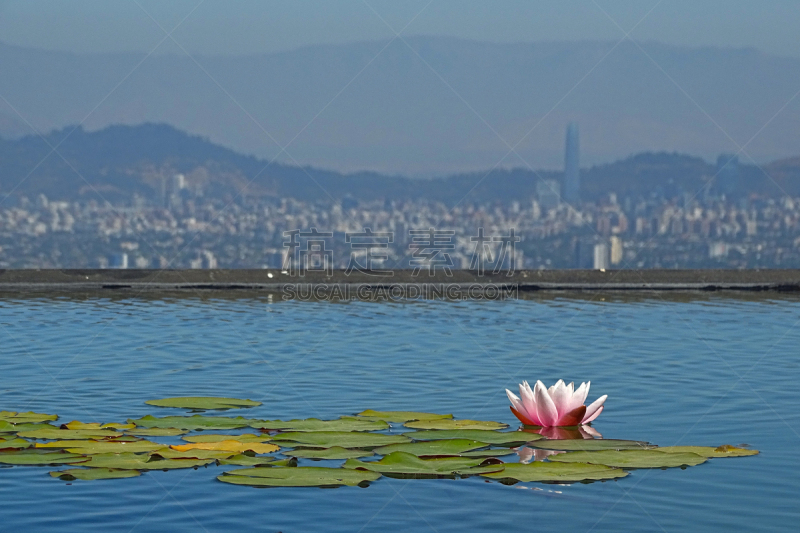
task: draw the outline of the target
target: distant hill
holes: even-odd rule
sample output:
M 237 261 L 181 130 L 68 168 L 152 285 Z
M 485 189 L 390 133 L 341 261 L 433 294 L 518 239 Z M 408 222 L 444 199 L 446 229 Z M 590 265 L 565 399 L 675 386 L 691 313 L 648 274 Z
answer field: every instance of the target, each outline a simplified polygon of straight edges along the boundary
M 451 205 L 459 202 L 528 201 L 534 196 L 539 178 L 561 180 L 561 173 L 517 168 L 459 174 L 441 178 L 419 179 L 370 173 L 347 174 L 311 167 L 296 167 L 247 156 L 163 124 L 144 124 L 137 126 L 113 126 L 94 132 L 69 128 L 53 132 L 44 137 L 27 136 L 17 140 L 0 140 L 0 197 L 36 196 L 42 193 L 53 199 L 107 199 L 111 201 L 129 201 L 135 193 L 153 199 L 158 198 L 163 183 L 176 173 L 187 174 L 189 186 L 200 188 L 204 194 L 231 199 L 243 193 L 265 197 L 289 197 L 312 201 L 332 197 L 338 200 L 349 196 L 359 200 L 400 200 L 422 198 L 441 201 Z M 698 192 L 716 172 L 715 165 L 698 158 L 675 153 L 646 153 L 581 171 L 585 199 L 596 199 L 612 191 L 634 197 L 656 193 L 672 196 L 685 192 Z M 741 165 L 742 187 L 738 194 L 778 194 L 784 191 L 800 196 L 800 158 L 774 162 L 761 170 L 753 166 Z M 58 155 L 52 152 L 50 146 L 58 146 Z
M 134 70 L 145 54 L 74 54 L 21 48 L 0 44 L 0 94 L 41 132 L 84 122 L 89 131 L 115 124 L 166 123 L 240 152 L 270 159 L 285 145 L 295 161 L 283 153 L 279 160 L 347 172 L 366 169 L 392 174 L 427 176 L 480 171 L 500 163 L 500 167 L 562 168 L 565 124 L 572 119 L 580 122 L 582 159 L 585 166 L 617 160 L 630 154 L 663 150 L 687 154 L 713 161 L 720 152 L 734 152 L 746 143 L 748 153 L 761 162 L 794 156 L 800 143 L 800 98 L 781 111 L 800 86 L 800 60 L 773 56 L 750 49 L 684 48 L 653 43 L 641 44 L 657 66 L 633 43 L 594 42 L 497 44 L 438 37 L 415 37 L 386 46 L 387 41 L 317 46 L 268 55 L 232 57 L 195 57 L 202 69 L 186 55 L 153 55 Z M 526 162 L 515 157 L 491 129 L 513 145 L 536 125 L 517 149 Z M 0 113 L 13 117 L 14 113 L 0 100 Z

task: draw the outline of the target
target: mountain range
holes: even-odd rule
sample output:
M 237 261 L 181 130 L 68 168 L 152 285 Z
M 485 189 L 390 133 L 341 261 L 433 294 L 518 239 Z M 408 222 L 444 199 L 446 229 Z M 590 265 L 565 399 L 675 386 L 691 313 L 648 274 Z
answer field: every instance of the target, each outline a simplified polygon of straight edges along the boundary
M 495 167 L 562 168 L 565 125 L 570 121 L 580 122 L 583 165 L 608 163 L 638 152 L 679 152 L 710 160 L 744 146 L 743 161 L 765 162 L 796 155 L 800 137 L 800 61 L 748 49 L 684 48 L 649 42 L 550 42 L 499 44 L 440 37 L 410 37 L 402 40 L 314 46 L 266 55 L 223 57 L 133 53 L 77 54 L 0 45 L 0 135 L 15 139 L 34 128 L 42 133 L 80 123 L 90 132 L 117 124 L 165 123 L 239 152 L 296 166 L 305 165 L 351 173 L 364 170 L 420 177 L 475 172 Z
M 562 172 L 523 168 L 491 169 L 436 178 L 414 178 L 370 172 L 344 173 L 307 166 L 299 167 L 241 154 L 196 135 L 190 135 L 166 124 L 144 124 L 137 126 L 111 126 L 98 131 L 87 131 L 80 127 L 65 128 L 43 136 L 30 135 L 14 140 L 0 140 L 0 198 L 34 197 L 42 193 L 52 199 L 114 201 L 129 202 L 134 194 L 157 200 L 164 184 L 176 173 L 185 173 L 189 185 L 216 197 L 234 199 L 244 194 L 262 197 L 288 197 L 311 201 L 352 197 L 357 200 L 404 200 L 425 198 L 453 205 L 460 202 L 527 201 L 535 195 L 539 179 L 562 179 Z M 672 197 L 684 193 L 699 193 L 717 173 L 716 165 L 697 157 L 674 153 L 641 153 L 612 163 L 585 168 L 581 173 L 584 199 L 596 200 L 611 192 L 634 197 L 656 194 Z M 785 193 L 800 197 L 800 157 L 777 161 L 761 167 L 739 164 L 739 184 L 736 194 L 779 195 Z

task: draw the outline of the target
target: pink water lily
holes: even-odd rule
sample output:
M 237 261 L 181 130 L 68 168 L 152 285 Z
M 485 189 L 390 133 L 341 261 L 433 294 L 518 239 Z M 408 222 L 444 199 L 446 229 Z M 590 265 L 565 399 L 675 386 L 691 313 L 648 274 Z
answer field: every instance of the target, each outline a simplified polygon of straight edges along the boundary
M 604 409 L 603 405 L 608 395 L 603 395 L 587 407 L 584 403 L 589 392 L 590 382 L 582 383 L 576 390 L 573 383 L 566 385 L 563 380 L 559 380 L 556 384 L 548 389 L 538 380 L 532 390 L 527 381 L 523 382 L 519 387 L 521 399 L 506 388 L 507 394 L 512 404 L 511 410 L 522 423 L 527 425 L 547 427 L 568 426 L 575 426 L 588 423 L 597 418 Z

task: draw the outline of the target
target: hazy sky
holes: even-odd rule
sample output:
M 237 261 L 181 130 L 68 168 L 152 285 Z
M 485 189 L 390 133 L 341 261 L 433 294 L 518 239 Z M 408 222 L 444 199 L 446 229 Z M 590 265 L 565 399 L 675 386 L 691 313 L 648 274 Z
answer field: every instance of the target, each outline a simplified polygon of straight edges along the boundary
M 113 0 L 0 0 L 0 41 L 21 46 L 82 52 L 121 51 L 150 51 L 165 36 L 147 13 L 169 31 L 191 12 L 173 36 L 191 52 L 207 54 L 266 53 L 314 44 L 391 38 L 392 33 L 380 17 L 398 30 L 409 23 L 404 35 L 422 34 L 451 36 L 492 41 L 585 40 L 618 40 L 623 34 L 598 5 L 627 31 L 655 6 L 651 14 L 632 32 L 631 37 L 689 46 L 702 45 L 752 47 L 780 55 L 800 57 L 800 0 L 627 0 L 465 0 L 366 0 L 380 16 L 361 0 L 137 0 Z M 155 53 L 180 52 L 167 40 Z

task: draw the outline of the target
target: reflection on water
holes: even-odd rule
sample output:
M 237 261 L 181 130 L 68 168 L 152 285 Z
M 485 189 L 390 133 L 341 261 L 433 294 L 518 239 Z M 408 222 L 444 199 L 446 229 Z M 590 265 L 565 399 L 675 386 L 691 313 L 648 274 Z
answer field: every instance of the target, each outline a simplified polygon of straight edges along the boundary
M 2 527 L 8 530 L 57 531 L 251 531 L 341 531 L 494 531 L 522 529 L 561 530 L 566 517 L 572 530 L 724 531 L 748 529 L 793 530 L 800 519 L 795 497 L 800 477 L 796 407 L 800 306 L 796 299 L 640 297 L 630 301 L 556 297 L 500 302 L 421 302 L 383 305 L 357 302 L 334 304 L 203 297 L 181 299 L 113 297 L 101 299 L 88 295 L 82 298 L 0 300 L 0 410 L 57 412 L 66 421 L 105 422 L 145 416 L 155 410 L 142 399 L 194 395 L 248 398 L 264 402 L 246 414 L 261 419 L 332 418 L 369 409 L 447 412 L 461 418 L 502 421 L 517 427 L 503 391 L 526 379 L 589 381 L 609 396 L 604 413 L 590 428 L 603 434 L 669 445 L 712 445 L 749 443 L 762 454 L 742 460 L 720 459 L 688 470 L 636 471 L 620 481 L 558 487 L 561 493 L 521 490 L 476 478 L 461 480 L 378 480 L 367 489 L 255 489 L 215 483 L 220 466 L 188 472 L 150 472 L 131 480 L 65 483 L 49 477 L 49 467 L 1 468 Z M 157 414 L 183 414 L 180 410 L 162 409 Z M 559 438 L 586 438 L 580 431 Z M 159 442 L 177 443 L 178 437 L 164 437 Z

